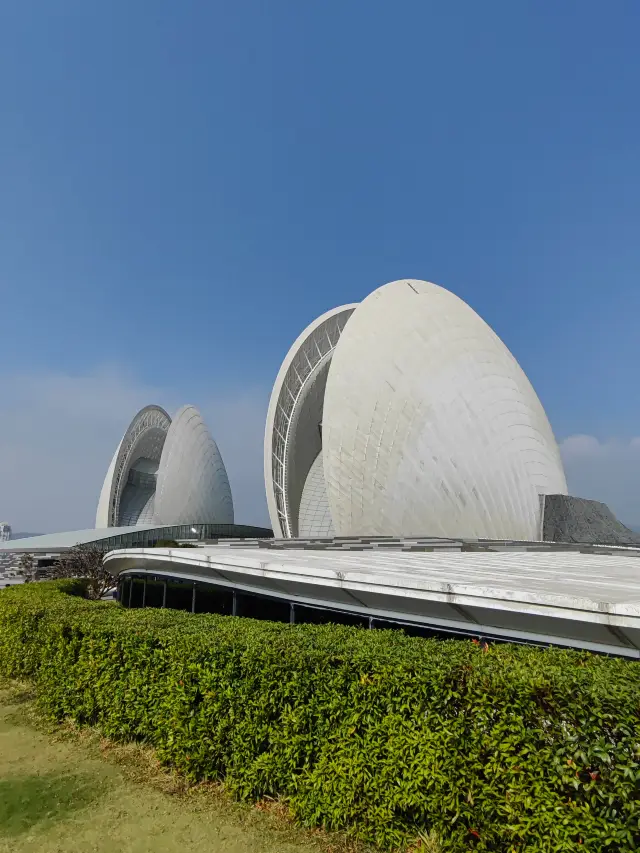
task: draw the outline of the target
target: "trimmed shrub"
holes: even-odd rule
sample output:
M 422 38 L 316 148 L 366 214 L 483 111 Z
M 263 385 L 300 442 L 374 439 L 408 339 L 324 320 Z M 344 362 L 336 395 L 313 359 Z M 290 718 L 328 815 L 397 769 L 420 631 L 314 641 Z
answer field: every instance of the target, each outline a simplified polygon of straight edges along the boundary
M 193 780 L 220 779 L 239 798 L 282 797 L 302 824 L 347 830 L 386 849 L 401 848 L 433 829 L 449 851 L 635 851 L 640 845 L 640 668 L 637 663 L 572 651 L 548 650 L 504 645 L 484 649 L 471 642 L 424 640 L 393 631 L 366 630 L 332 625 L 292 625 L 164 610 L 131 610 L 83 600 L 79 583 L 59 582 L 16 587 L 0 592 L 0 674 L 34 680 L 42 709 L 53 719 L 73 718 L 78 724 L 98 726 L 107 737 L 121 740 L 142 739 L 154 746 L 161 760 Z

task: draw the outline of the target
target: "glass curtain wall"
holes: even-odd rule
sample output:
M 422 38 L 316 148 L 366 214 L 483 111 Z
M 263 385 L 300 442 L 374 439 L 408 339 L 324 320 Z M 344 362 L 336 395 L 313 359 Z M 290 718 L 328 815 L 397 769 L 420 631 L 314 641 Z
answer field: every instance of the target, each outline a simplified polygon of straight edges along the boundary
M 94 542 L 107 550 L 114 550 L 123 548 L 152 547 L 159 541 L 164 540 L 187 541 L 208 541 L 220 539 L 264 539 L 273 538 L 273 532 L 269 529 L 244 525 L 226 524 L 189 524 L 185 525 L 175 525 L 150 529 L 133 530 L 127 533 L 105 538 Z

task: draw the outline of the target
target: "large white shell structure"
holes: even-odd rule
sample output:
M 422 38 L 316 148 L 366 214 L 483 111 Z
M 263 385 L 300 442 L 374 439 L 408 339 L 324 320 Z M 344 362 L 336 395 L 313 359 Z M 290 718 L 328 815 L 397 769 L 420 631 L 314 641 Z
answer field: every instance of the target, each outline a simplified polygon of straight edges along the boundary
M 220 453 L 199 412 L 192 406 L 186 406 L 179 410 L 173 422 L 167 413 L 158 406 L 147 406 L 134 417 L 115 453 L 107 472 L 100 496 L 96 517 L 96 528 L 102 528 L 149 524 L 166 525 L 196 523 L 233 523 L 233 506 L 229 482 Z
M 419 535 L 533 540 L 541 538 L 541 494 L 566 494 L 567 488 L 559 452 L 550 424 L 536 393 L 512 354 L 486 323 L 460 298 L 433 283 L 406 279 L 382 286 L 349 312 L 327 366 L 322 403 L 312 411 L 321 428 L 321 448 L 315 449 L 306 472 L 288 468 L 297 483 L 285 485 L 284 511 L 276 519 L 269 504 L 274 531 L 278 520 L 284 536 L 320 536 L 325 529 L 338 536 L 378 535 L 401 536 Z M 271 399 L 287 399 L 281 370 Z M 287 447 L 301 441 L 296 434 L 286 437 L 283 461 L 287 467 Z M 294 364 L 300 337 L 282 366 Z M 322 458 L 322 477 L 318 471 L 317 454 Z M 272 494 L 277 495 L 278 484 L 271 484 Z M 275 427 L 268 420 L 267 433 Z

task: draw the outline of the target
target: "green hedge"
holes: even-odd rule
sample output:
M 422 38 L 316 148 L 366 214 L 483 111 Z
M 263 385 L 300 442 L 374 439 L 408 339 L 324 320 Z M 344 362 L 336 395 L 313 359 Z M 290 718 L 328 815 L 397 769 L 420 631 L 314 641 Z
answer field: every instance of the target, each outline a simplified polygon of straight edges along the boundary
M 391 632 L 332 626 L 293 626 L 243 619 L 157 610 L 128 610 L 66 594 L 80 591 L 78 583 L 60 582 L 14 587 L 0 593 L 0 674 L 35 680 L 41 706 L 51 717 L 99 726 L 106 736 L 117 739 L 144 739 L 155 747 L 162 761 L 194 780 L 223 779 L 232 793 L 241 798 L 284 797 L 300 823 L 351 830 L 356 836 L 388 849 L 401 847 L 433 827 L 449 851 L 631 851 L 640 848 L 640 665 L 578 652 L 499 646 L 485 650 L 467 641 L 426 641 Z

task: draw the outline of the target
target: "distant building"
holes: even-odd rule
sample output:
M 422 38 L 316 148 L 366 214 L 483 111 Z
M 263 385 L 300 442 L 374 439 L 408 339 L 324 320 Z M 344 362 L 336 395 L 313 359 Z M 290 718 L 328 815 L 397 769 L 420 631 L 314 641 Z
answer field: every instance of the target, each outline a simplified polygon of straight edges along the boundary
M 108 470 L 101 493 L 96 518 L 96 528 L 149 525 L 158 527 L 171 525 L 204 524 L 233 525 L 234 517 L 231 490 L 222 457 L 199 411 L 194 406 L 183 406 L 172 419 L 160 406 L 150 405 L 141 410 L 134 418 L 117 448 Z
M 273 536 L 271 529 L 235 523 L 231 490 L 222 457 L 199 411 L 194 406 L 183 406 L 172 418 L 160 406 L 148 405 L 136 414 L 116 450 L 106 475 L 99 499 L 95 528 L 40 535 L 24 535 L 11 539 L 9 526 L 3 524 L 0 529 L 9 533 L 0 537 L 0 577 L 11 577 L 17 572 L 21 555 L 31 553 L 39 571 L 47 571 L 61 554 L 77 545 L 95 544 L 105 551 L 128 547 L 149 548 L 168 540 L 193 544 L 230 539 L 267 539 Z
M 0 522 L 0 542 L 10 541 L 12 534 L 12 528 L 8 523 L 4 523 Z

